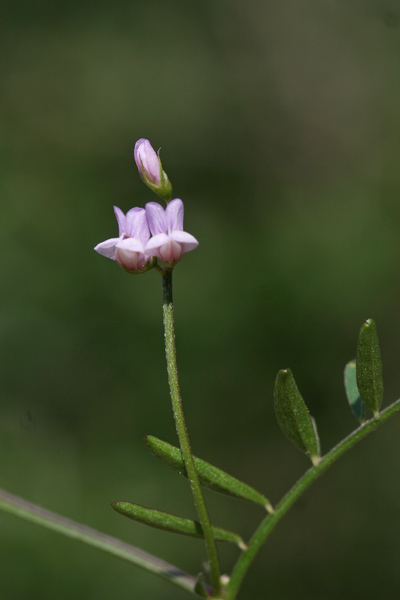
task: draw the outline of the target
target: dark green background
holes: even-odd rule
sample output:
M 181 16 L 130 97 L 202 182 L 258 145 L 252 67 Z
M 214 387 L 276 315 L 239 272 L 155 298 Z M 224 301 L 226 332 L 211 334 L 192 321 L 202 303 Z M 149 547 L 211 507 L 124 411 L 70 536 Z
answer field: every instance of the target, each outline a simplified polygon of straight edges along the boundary
M 375 318 L 382 343 L 386 405 L 399 397 L 400 313 L 400 7 L 396 0 L 165 1 L 57 2 L 9 2 L 1 17 L 0 174 L 1 313 L 0 486 L 39 504 L 138 545 L 191 572 L 198 573 L 205 556 L 202 542 L 147 529 L 113 512 L 109 503 L 120 498 L 194 517 L 188 485 L 149 454 L 140 440 L 148 433 L 176 443 L 164 365 L 160 279 L 154 271 L 135 278 L 91 250 L 98 243 L 118 233 L 112 205 L 127 209 L 157 199 L 141 182 L 132 157 L 137 138 L 147 137 L 161 153 L 165 170 L 186 207 L 185 228 L 201 241 L 198 250 L 185 256 L 175 271 L 175 303 L 179 367 L 187 420 L 195 453 L 259 487 L 274 503 L 308 467 L 308 461 L 282 435 L 273 413 L 272 392 L 276 370 L 289 366 L 318 424 L 324 452 L 356 426 L 346 405 L 342 382 L 344 364 L 354 357 L 359 327 L 367 317 Z M 347 598 L 392 599 L 400 596 L 400 420 L 396 417 L 350 453 L 307 493 L 276 530 L 255 562 L 239 597 L 308 600 Z M 0 514 L 0 593 L 2 600 L 107 599 L 120 598 L 182 600 L 189 594 L 94 549 Z M 247 539 L 262 516 L 262 509 L 207 492 L 206 497 L 214 524 L 236 529 Z M 223 572 L 229 571 L 237 555 L 236 548 L 220 546 Z

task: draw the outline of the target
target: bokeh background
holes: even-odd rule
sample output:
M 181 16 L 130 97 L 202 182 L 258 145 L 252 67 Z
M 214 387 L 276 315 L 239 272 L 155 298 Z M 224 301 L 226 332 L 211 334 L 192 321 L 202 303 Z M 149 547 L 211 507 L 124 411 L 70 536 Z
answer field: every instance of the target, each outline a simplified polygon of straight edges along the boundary
M 141 182 L 133 161 L 133 145 L 138 137 L 146 137 L 159 149 L 176 196 L 186 201 L 185 228 L 200 240 L 199 249 L 185 257 L 175 270 L 175 309 L 181 385 L 194 452 L 251 483 L 276 502 L 308 467 L 308 460 L 285 439 L 274 418 L 272 392 L 277 369 L 290 366 L 317 422 L 324 452 L 356 427 L 342 391 L 343 366 L 354 357 L 359 327 L 368 316 L 377 320 L 384 365 L 386 405 L 399 397 L 400 313 L 400 7 L 397 0 L 286 0 L 272 1 L 206 0 L 199 2 L 172 0 L 33 2 L 7 2 L 0 23 L 1 88 L 0 333 L 0 486 L 31 501 L 137 545 L 195 574 L 206 557 L 201 541 L 177 537 L 126 520 L 110 508 L 110 502 L 121 498 L 194 518 L 188 485 L 149 454 L 141 440 L 148 432 L 174 443 L 176 438 L 168 396 L 163 349 L 160 278 L 154 271 L 135 278 L 91 250 L 97 243 L 117 234 L 112 205 L 127 209 L 157 199 Z M 398 416 L 353 450 L 316 483 L 278 527 L 255 562 L 239 597 L 326 600 L 339 598 L 392 599 L 400 596 L 400 425 Z M 189 594 L 128 564 L 2 513 L 0 517 L 0 595 L 3 600 L 148 598 L 184 600 Z M 211 493 L 205 493 L 214 524 L 237 530 L 247 539 L 263 515 L 259 508 Z M 220 545 L 223 572 L 229 571 L 237 555 L 236 549 Z

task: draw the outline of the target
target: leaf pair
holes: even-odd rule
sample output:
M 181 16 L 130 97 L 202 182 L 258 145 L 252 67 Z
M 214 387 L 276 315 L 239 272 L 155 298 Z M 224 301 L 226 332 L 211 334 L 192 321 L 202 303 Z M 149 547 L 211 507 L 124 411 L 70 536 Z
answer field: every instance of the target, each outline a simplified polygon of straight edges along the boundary
M 346 393 L 351 409 L 356 418 L 363 422 L 365 418 L 365 406 L 373 411 L 375 418 L 379 418 L 379 411 L 383 396 L 382 366 L 377 332 L 375 323 L 372 319 L 368 319 L 361 328 L 358 341 L 356 361 L 351 361 L 345 366 L 344 378 Z M 275 382 L 274 397 L 275 410 L 278 422 L 284 433 L 296 446 L 310 457 L 315 466 L 320 462 L 320 445 L 316 425 L 298 389 L 292 373 L 289 369 L 279 371 Z
M 203 530 L 200 522 L 188 519 L 157 510 L 152 509 L 126 501 L 117 501 L 111 505 L 114 510 L 127 517 L 150 526 L 162 529 L 171 532 L 197 537 L 204 537 Z M 195 466 L 201 485 L 218 492 L 248 500 L 261 505 L 269 511 L 273 513 L 273 508 L 267 498 L 250 486 L 228 474 L 220 469 L 201 459 L 193 457 Z M 144 442 L 153 454 L 179 474 L 188 477 L 182 456 L 181 450 L 153 436 L 146 436 Z M 243 551 L 247 546 L 239 535 L 230 531 L 220 528 L 212 527 L 215 540 L 230 542 L 237 544 Z

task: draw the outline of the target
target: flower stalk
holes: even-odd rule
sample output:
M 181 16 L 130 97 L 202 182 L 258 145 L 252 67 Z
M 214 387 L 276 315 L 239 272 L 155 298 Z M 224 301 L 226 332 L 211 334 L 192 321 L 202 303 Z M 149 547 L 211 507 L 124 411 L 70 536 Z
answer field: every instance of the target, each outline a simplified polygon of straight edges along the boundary
M 195 504 L 203 530 L 209 561 L 214 597 L 218 597 L 221 591 L 219 561 L 214 537 L 210 520 L 201 489 L 192 454 L 183 409 L 179 385 L 176 356 L 172 288 L 172 269 L 166 269 L 162 276 L 163 304 L 163 317 L 168 378 L 174 418 L 182 455 L 190 484 Z

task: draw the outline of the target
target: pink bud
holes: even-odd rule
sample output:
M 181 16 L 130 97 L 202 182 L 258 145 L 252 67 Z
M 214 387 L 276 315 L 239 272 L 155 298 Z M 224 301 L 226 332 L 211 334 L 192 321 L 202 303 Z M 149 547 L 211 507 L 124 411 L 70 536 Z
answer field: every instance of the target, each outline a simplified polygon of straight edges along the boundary
M 148 139 L 141 138 L 136 142 L 134 152 L 134 158 L 140 174 L 142 178 L 154 185 L 160 185 L 162 169 L 158 154 L 154 150 Z

